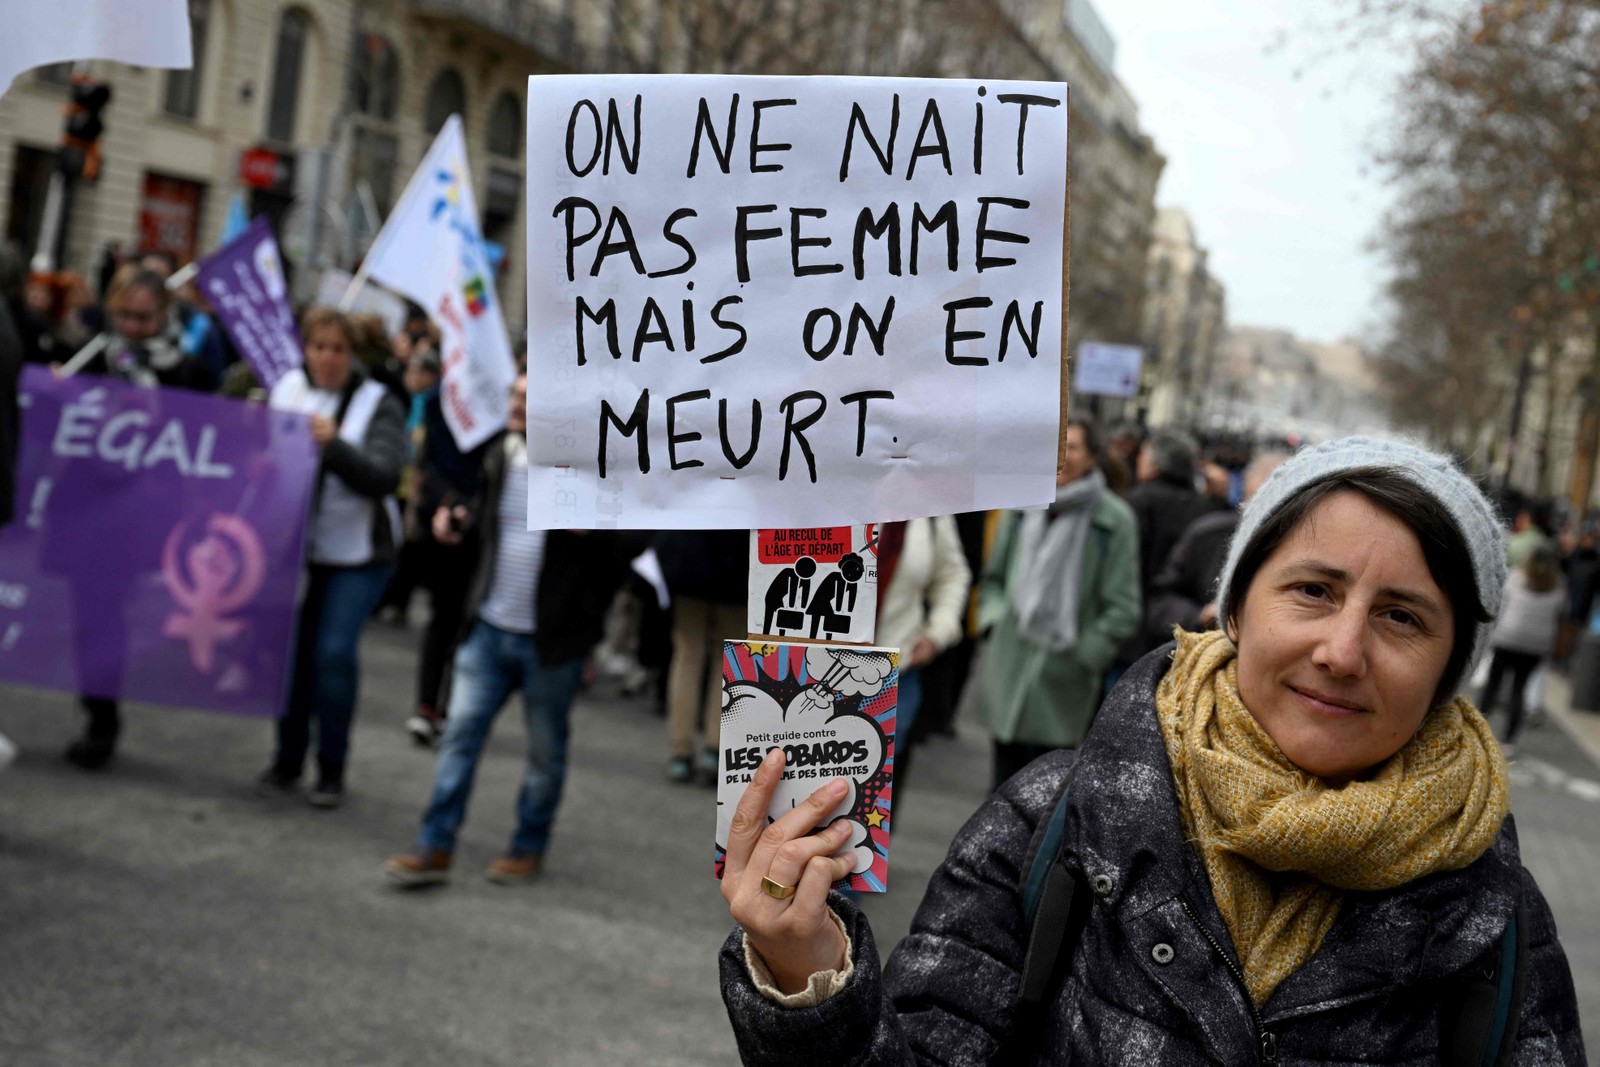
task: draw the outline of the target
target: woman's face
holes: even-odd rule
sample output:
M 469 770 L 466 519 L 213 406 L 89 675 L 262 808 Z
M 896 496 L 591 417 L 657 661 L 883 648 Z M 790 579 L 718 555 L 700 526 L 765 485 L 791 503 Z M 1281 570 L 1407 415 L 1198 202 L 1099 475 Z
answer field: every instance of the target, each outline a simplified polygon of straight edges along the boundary
M 1415 734 L 1430 706 L 1452 651 L 1455 634 L 1451 604 L 1430 573 L 1417 536 L 1400 519 L 1354 490 L 1332 493 L 1314 506 L 1270 555 L 1250 583 L 1241 609 L 1228 630 L 1238 644 L 1237 680 L 1244 705 L 1291 762 L 1311 774 L 1338 782 L 1356 777 L 1392 756 Z
M 320 389 L 337 392 L 344 387 L 350 375 L 353 358 L 353 350 L 342 329 L 332 324 L 325 324 L 312 330 L 306 342 L 307 371 L 313 386 Z

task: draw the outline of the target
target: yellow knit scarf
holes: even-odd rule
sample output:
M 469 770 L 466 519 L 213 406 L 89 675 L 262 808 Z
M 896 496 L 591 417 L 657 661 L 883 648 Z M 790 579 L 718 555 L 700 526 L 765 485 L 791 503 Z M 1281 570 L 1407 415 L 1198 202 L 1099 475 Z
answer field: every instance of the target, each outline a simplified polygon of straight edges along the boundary
M 1370 891 L 1398 887 L 1426 874 L 1468 866 L 1492 845 L 1508 808 L 1506 767 L 1488 723 L 1470 703 L 1461 697 L 1429 713 L 1418 731 L 1402 749 L 1365 778 L 1334 787 L 1292 765 L 1239 700 L 1234 643 L 1221 631 L 1194 634 L 1177 632 L 1178 649 L 1156 695 L 1158 718 L 1172 768 L 1184 833 L 1200 852 L 1216 900 L 1242 962 L 1249 993 L 1258 1006 L 1316 952 L 1338 915 L 1345 891 Z

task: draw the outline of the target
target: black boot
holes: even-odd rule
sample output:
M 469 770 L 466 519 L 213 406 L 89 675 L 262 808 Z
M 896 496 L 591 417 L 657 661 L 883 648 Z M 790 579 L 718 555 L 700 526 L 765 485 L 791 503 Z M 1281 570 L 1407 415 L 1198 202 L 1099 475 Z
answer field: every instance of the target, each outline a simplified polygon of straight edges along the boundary
M 319 759 L 317 784 L 308 794 L 307 798 L 310 804 L 319 808 L 332 809 L 342 805 L 345 797 L 344 782 L 345 764 Z
M 100 770 L 107 766 L 113 757 L 120 730 L 120 713 L 117 701 L 103 698 L 81 697 L 80 701 L 88 715 L 89 720 L 84 735 L 69 746 L 64 754 L 68 761 L 85 770 Z

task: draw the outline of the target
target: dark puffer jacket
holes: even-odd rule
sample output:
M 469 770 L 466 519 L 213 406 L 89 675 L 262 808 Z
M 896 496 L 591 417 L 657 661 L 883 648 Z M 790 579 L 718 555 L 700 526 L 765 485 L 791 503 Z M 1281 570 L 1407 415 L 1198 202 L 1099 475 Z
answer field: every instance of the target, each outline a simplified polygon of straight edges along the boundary
M 757 993 L 743 966 L 741 932 L 735 931 L 721 953 L 722 988 L 744 1062 L 761 1065 L 983 1063 L 1164 1065 L 1260 1063 L 1262 1027 L 1275 1035 L 1278 1064 L 1437 1064 L 1441 1000 L 1452 993 L 1449 979 L 1484 965 L 1521 896 L 1529 922 L 1526 995 L 1514 1061 L 1518 1066 L 1584 1064 L 1573 984 L 1548 906 L 1520 862 L 1510 819 L 1491 850 L 1464 870 L 1425 877 L 1388 893 L 1352 894 L 1318 953 L 1277 988 L 1257 1017 L 1243 986 L 1212 944 L 1239 964 L 1198 856 L 1183 840 L 1168 760 L 1153 712 L 1155 687 L 1169 662 L 1165 647 L 1135 665 L 1109 698 L 1074 764 L 1065 752 L 1041 759 L 1008 783 L 961 829 L 919 908 L 912 930 L 880 973 L 870 926 L 847 900 L 831 898 L 853 938 L 856 974 L 843 992 L 813 1009 L 785 1010 Z M 1073 776 L 1064 850 L 1102 889 L 1068 971 L 1028 1049 L 1009 1049 L 1025 946 L 1017 886 L 1026 846 L 1065 774 Z

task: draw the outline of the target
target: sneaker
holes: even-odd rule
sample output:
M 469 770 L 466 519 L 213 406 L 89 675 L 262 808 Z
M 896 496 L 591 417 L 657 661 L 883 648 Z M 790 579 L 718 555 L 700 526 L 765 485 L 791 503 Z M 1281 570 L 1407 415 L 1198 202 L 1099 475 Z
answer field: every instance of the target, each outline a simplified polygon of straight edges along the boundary
M 307 800 L 311 805 L 320 809 L 329 810 L 335 809 L 343 805 L 345 798 L 345 792 L 342 782 L 324 778 L 319 780 L 316 786 L 307 793 Z
M 63 755 L 66 760 L 83 770 L 96 771 L 104 769 L 110 762 L 114 754 L 115 744 L 109 740 L 85 736 L 73 742 L 65 751 Z
M 669 763 L 667 774 L 671 781 L 679 783 L 689 783 L 693 781 L 695 774 L 693 764 L 689 757 L 673 757 Z
M 509 852 L 493 861 L 485 872 L 485 877 L 491 882 L 501 885 L 515 885 L 530 882 L 539 875 L 542 864 L 541 854 L 530 852 Z
M 386 861 L 385 871 L 390 880 L 404 888 L 441 884 L 448 881 L 451 856 L 449 852 L 417 846 L 409 851 L 392 856 Z
M 406 720 L 405 728 L 417 745 L 430 748 L 436 745 L 442 734 L 444 717 L 432 708 L 419 707 L 416 713 Z
M 273 797 L 289 795 L 297 791 L 299 784 L 299 775 L 289 773 L 274 765 L 261 774 L 256 781 L 255 789 L 256 795 Z

